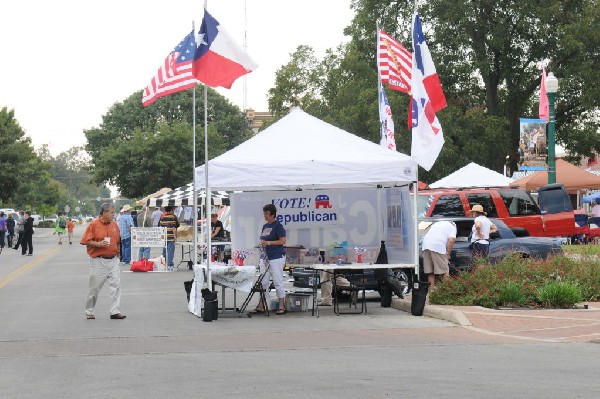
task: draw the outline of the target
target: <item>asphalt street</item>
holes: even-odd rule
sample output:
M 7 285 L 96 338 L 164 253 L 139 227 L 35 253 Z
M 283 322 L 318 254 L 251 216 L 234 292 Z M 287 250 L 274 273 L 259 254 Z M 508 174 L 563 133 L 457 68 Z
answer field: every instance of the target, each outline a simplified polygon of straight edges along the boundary
M 118 398 L 225 397 L 299 398 L 314 397 L 374 398 L 393 397 L 532 398 L 600 398 L 600 345 L 596 343 L 547 343 L 483 333 L 430 317 L 416 317 L 397 309 L 380 307 L 375 293 L 371 294 L 368 314 L 335 316 L 331 308 L 321 308 L 320 317 L 312 317 L 309 312 L 288 313 L 282 316 L 238 317 L 234 314 L 209 323 L 188 313 L 183 282 L 194 277 L 185 264 L 175 273 L 122 273 L 122 312 L 128 315 L 126 320 L 110 320 L 108 287 L 103 288 L 95 311 L 97 320 L 85 320 L 84 309 L 89 273 L 86 249 L 77 243 L 84 228 L 78 225 L 74 245 L 58 245 L 50 229 L 37 229 L 34 238 L 34 256 L 28 257 L 5 247 L 0 256 L 0 398 Z M 238 306 L 246 295 L 237 295 Z M 181 255 L 178 247 L 176 263 Z

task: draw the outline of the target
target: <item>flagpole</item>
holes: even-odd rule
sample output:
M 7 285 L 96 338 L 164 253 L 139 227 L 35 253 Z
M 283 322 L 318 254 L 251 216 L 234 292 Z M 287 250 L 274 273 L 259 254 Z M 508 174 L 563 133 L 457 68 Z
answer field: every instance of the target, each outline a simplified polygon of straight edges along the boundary
M 208 172 L 209 174 L 208 165 L 208 122 L 207 113 L 208 115 L 207 106 L 207 84 L 204 84 L 204 141 L 205 175 L 205 199 L 204 203 L 205 215 L 204 229 L 206 236 L 206 266 L 207 286 L 212 292 L 212 280 L 210 270 L 210 264 L 212 251 L 211 242 L 211 230 L 210 217 L 211 205 Z M 207 0 L 204 0 L 204 10 L 207 11 Z
M 418 228 L 419 224 L 418 217 L 418 202 L 419 166 L 418 162 L 415 161 L 415 165 L 416 171 L 415 170 L 416 179 L 414 192 L 413 213 L 415 230 L 414 235 L 415 244 L 414 247 L 414 254 L 415 264 L 414 275 L 417 276 L 417 281 L 420 281 L 419 272 L 420 274 L 419 261 L 419 237 Z M 418 0 L 414 0 L 414 12 L 418 12 Z M 409 100 L 412 104 L 413 97 L 412 96 L 412 90 L 414 86 L 412 80 L 411 83 L 411 92 Z M 413 31 L 412 33 L 413 39 L 414 37 L 414 23 L 412 27 Z M 415 51 L 414 47 L 414 38 L 413 40 L 413 52 Z M 411 74 L 411 80 L 413 79 Z M 413 18 L 414 21 L 414 15 Z M 414 63 L 414 57 L 413 60 Z M 411 129 L 412 132 L 412 126 Z
M 193 144 L 192 142 L 193 151 L 192 155 L 193 171 L 193 226 L 193 261 L 192 265 L 196 264 L 198 259 L 197 248 L 198 239 L 197 234 L 198 216 L 197 211 L 198 207 L 197 198 L 197 187 L 195 175 L 196 161 L 196 97 L 195 93 L 197 88 L 195 86 L 192 91 L 193 103 L 193 114 L 192 112 L 193 120 Z M 195 31 L 195 25 L 193 20 L 192 23 L 192 30 Z

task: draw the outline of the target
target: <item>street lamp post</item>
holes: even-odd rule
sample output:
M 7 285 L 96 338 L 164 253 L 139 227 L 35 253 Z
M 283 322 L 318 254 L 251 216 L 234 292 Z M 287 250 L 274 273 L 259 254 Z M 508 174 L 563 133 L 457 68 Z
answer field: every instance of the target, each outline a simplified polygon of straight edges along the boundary
M 548 98 L 549 108 L 548 138 L 548 184 L 556 183 L 556 171 L 555 148 L 556 137 L 555 136 L 555 102 L 558 89 L 558 79 L 554 76 L 553 72 L 549 72 L 545 80 L 545 86 Z

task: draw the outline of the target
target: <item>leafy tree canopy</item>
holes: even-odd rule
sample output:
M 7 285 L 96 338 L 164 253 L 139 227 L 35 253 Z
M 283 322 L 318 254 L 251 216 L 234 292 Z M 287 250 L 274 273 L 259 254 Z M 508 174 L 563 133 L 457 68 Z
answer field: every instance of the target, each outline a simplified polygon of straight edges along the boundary
M 557 106 L 557 140 L 573 154 L 571 161 L 600 150 L 599 121 L 600 71 L 597 67 L 600 44 L 600 6 L 596 0 L 547 0 L 535 2 L 516 2 L 512 0 L 431 0 L 424 3 L 420 10 L 428 43 L 449 104 L 438 116 L 443 126 L 446 144 L 431 171 L 419 173 L 422 180 L 434 181 L 472 161 L 498 171 L 502 170 L 506 155 L 510 155 L 512 166 L 516 167 L 520 117 L 536 117 L 542 60 L 560 81 Z M 384 0 L 354 0 L 352 4 L 357 14 L 344 32 L 352 38 L 349 43 L 327 53 L 323 60 L 317 60 L 310 47 L 301 46 L 276 73 L 276 86 L 269 91 L 269 107 L 276 116 L 285 115 L 291 106 L 299 105 L 308 112 L 348 131 L 375 142 L 379 142 L 376 54 L 376 20 L 380 27 L 411 49 L 413 2 L 391 2 Z M 410 132 L 407 126 L 408 95 L 387 90 L 395 121 L 397 145 L 401 152 L 410 153 Z
M 99 184 L 108 183 L 118 186 L 122 195 L 132 198 L 142 197 L 163 187 L 176 187 L 189 183 L 193 178 L 192 157 L 192 128 L 193 108 L 192 91 L 188 90 L 158 99 L 156 103 L 144 108 L 141 102 L 141 91 L 135 93 L 121 103 L 117 103 L 103 116 L 101 126 L 84 132 L 87 138 L 86 150 L 90 154 L 93 173 L 93 181 Z M 239 109 L 212 89 L 208 89 L 207 101 L 208 107 L 208 124 L 209 158 L 215 157 L 236 146 L 247 138 L 250 133 L 246 124 L 245 117 Z M 196 165 L 204 164 L 204 114 L 203 89 L 196 87 Z
M 14 195 L 21 179 L 22 181 L 22 170 L 35 156 L 30 139 L 26 137 L 24 132 L 14 117 L 14 110 L 9 110 L 5 107 L 0 109 L 0 182 L 2 182 L 2 186 L 0 190 L 0 204 L 10 201 Z
M 64 210 L 67 205 L 70 209 L 69 214 L 96 214 L 96 208 L 95 199 L 99 197 L 110 197 L 110 190 L 105 186 L 92 183 L 92 175 L 90 172 L 90 158 L 83 147 L 73 147 L 53 157 L 50 153 L 47 145 L 43 145 L 38 151 L 39 156 L 43 159 L 50 165 L 53 178 L 59 189 L 59 197 L 56 201 L 57 210 Z

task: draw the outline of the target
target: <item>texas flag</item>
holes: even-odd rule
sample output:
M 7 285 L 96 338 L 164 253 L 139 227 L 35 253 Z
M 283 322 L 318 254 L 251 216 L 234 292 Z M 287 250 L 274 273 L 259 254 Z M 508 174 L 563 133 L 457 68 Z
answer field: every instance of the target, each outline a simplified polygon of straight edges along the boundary
M 231 37 L 225 30 L 222 25 L 205 10 L 203 20 L 196 41 L 198 45 L 196 50 L 192 67 L 192 72 L 195 78 L 201 82 L 213 88 L 220 86 L 226 88 L 231 88 L 231 86 L 236 79 L 252 71 L 258 67 L 255 61 L 239 46 L 234 41 Z
M 413 49 L 411 82 L 412 92 L 411 106 L 412 110 L 412 135 L 411 156 L 420 166 L 429 171 L 435 162 L 444 144 L 442 128 L 435 113 L 446 106 L 446 100 L 434 65 L 423 34 L 421 21 L 417 11 L 413 18 Z

